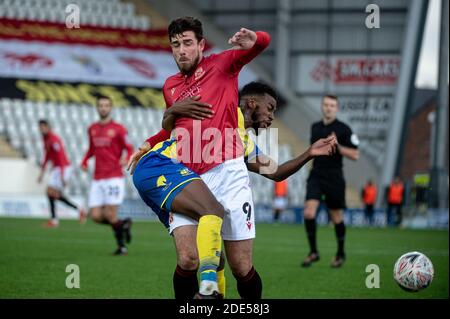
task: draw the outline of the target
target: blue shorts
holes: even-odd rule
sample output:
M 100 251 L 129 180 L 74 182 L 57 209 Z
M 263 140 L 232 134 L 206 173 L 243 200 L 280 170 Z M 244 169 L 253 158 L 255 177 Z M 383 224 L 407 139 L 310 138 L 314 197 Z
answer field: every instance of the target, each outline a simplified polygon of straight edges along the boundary
M 198 175 L 187 168 L 182 164 L 174 161 L 170 158 L 161 154 L 156 151 L 150 151 L 139 160 L 133 175 L 133 182 L 142 200 L 155 212 L 162 223 L 169 229 L 169 213 L 171 210 L 172 203 L 177 194 L 193 180 L 201 179 Z

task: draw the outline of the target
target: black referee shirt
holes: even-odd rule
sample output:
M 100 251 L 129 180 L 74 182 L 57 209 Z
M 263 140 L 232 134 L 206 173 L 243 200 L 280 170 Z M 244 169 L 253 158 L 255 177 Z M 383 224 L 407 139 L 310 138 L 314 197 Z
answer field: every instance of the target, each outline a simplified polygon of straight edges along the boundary
M 352 148 L 357 149 L 359 142 L 357 136 L 352 131 L 349 126 L 342 122 L 336 119 L 334 121 L 326 125 L 321 121 L 314 123 L 311 128 L 311 136 L 310 143 L 312 144 L 321 138 L 327 138 L 333 131 L 336 135 L 338 143 L 343 146 Z M 331 156 L 320 156 L 316 157 L 313 161 L 313 169 L 323 169 L 332 168 L 330 169 L 342 168 L 343 164 L 342 156 L 337 149 L 336 153 Z

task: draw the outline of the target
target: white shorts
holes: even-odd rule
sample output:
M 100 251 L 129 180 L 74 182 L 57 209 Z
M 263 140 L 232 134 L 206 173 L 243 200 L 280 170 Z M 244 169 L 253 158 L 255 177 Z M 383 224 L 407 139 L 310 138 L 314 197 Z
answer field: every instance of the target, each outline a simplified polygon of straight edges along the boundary
M 56 189 L 60 191 L 63 191 L 65 187 L 63 186 L 61 178 L 61 168 L 59 167 L 53 167 L 50 173 L 48 184 L 48 188 L 49 187 Z M 73 168 L 70 166 L 66 166 L 64 169 L 64 180 L 66 184 L 67 185 L 69 181 L 72 174 Z
M 225 209 L 225 215 L 223 219 L 222 230 L 221 232 L 223 240 L 237 241 L 255 238 L 255 227 L 254 208 L 248 173 L 243 157 L 229 160 L 213 168 L 207 172 L 201 175 L 202 179 Z M 193 219 L 177 213 L 172 213 L 170 220 L 170 234 L 177 227 L 188 225 L 198 225 L 197 221 Z
M 286 209 L 288 205 L 288 201 L 286 197 L 275 197 L 273 203 L 273 208 L 276 209 L 282 210 Z
M 103 206 L 106 205 L 112 205 L 110 206 L 120 205 L 123 201 L 125 194 L 125 179 L 122 177 L 114 177 L 114 178 L 94 180 L 92 182 L 89 195 L 88 207 L 90 208 Z

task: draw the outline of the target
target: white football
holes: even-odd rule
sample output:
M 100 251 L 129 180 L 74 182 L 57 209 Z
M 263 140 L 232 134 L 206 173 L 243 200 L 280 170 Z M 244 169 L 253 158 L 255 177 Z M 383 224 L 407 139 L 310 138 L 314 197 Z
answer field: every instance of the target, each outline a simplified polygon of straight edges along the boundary
M 394 268 L 394 278 L 395 280 L 401 288 L 407 291 L 415 292 L 423 289 L 429 286 L 433 279 L 434 273 L 434 269 L 430 259 L 422 253 L 415 251 L 413 252 L 409 252 L 401 256 L 396 262 Z

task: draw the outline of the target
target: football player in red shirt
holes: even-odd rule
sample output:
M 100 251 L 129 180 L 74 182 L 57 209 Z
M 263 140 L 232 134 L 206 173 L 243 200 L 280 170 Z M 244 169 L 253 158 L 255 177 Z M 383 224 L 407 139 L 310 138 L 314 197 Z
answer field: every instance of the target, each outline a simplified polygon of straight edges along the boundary
M 186 218 L 175 209 L 170 224 L 175 243 L 179 261 L 189 257 L 186 253 L 195 242 L 193 234 L 197 233 L 198 250 L 200 263 L 196 261 L 189 263 L 189 269 L 183 269 L 179 264 L 174 275 L 178 279 L 173 281 L 187 290 L 197 282 L 195 267 L 200 266 L 200 277 L 199 298 L 214 296 L 220 281 L 215 279 L 224 275 L 215 273 L 218 265 L 222 238 L 230 267 L 238 282 L 238 289 L 243 298 L 260 298 L 262 289 L 260 277 L 253 267 L 252 258 L 252 245 L 255 235 L 253 205 L 248 173 L 244 160 L 243 144 L 237 135 L 238 121 L 238 75 L 242 68 L 259 54 L 269 45 L 270 37 L 266 32 L 256 32 L 242 28 L 231 37 L 229 43 L 234 47 L 218 54 L 203 56 L 205 44 L 201 22 L 191 17 L 183 17 L 172 21 L 168 29 L 173 56 L 180 72 L 168 78 L 162 88 L 167 108 L 162 125 L 166 131 L 160 132 L 162 136 L 173 129 L 175 138 L 163 145 L 164 151 L 159 146 L 159 151 L 167 155 L 175 145 L 177 159 L 188 169 L 198 175 L 225 209 L 222 227 L 222 218 L 215 216 L 204 216 L 199 219 L 198 228 L 195 221 Z M 201 121 L 192 118 L 178 117 L 171 112 L 171 106 L 181 101 L 201 95 L 201 101 L 210 105 L 213 115 L 206 117 Z M 134 177 L 135 186 L 142 187 L 146 186 L 145 177 L 142 173 Z M 167 188 L 176 183 L 167 180 Z M 173 208 L 164 206 L 164 200 L 161 208 L 168 210 Z M 161 178 L 170 176 L 168 171 Z M 140 194 L 145 193 L 146 189 L 142 188 Z M 214 151 L 208 153 L 208 148 Z M 204 261 L 209 262 L 205 267 Z
M 42 182 L 46 167 L 48 162 L 52 162 L 53 166 L 51 170 L 49 182 L 47 188 L 47 193 L 51 214 L 51 218 L 46 225 L 48 227 L 57 227 L 59 223 L 56 213 L 55 204 L 55 200 L 58 200 L 75 209 L 79 210 L 80 222 L 82 223 L 85 221 L 86 215 L 83 208 L 79 208 L 65 196 L 63 194 L 64 189 L 70 178 L 72 172 L 72 168 L 69 160 L 65 152 L 63 143 L 60 137 L 53 132 L 48 121 L 42 118 L 39 122 L 39 128 L 43 139 L 45 155 L 41 167 L 41 172 L 38 178 L 38 183 Z
M 314 157 L 334 154 L 336 146 L 336 139 L 332 136 L 320 140 L 313 144 L 307 151 L 295 158 L 280 165 L 262 152 L 245 131 L 245 129 L 253 129 L 257 131 L 271 126 L 277 105 L 277 96 L 275 91 L 269 86 L 262 83 L 253 82 L 245 85 L 240 94 L 240 108 L 236 109 L 239 120 L 240 134 L 245 151 L 245 159 L 248 170 L 259 174 L 275 181 L 281 181 L 296 173 L 304 165 Z M 130 159 L 128 168 L 136 181 L 136 175 L 144 174 L 144 178 L 137 176 L 138 181 L 144 179 L 144 187 L 135 184 L 144 200 L 154 211 L 162 222 L 174 236 L 176 242 L 179 235 L 176 231 L 177 225 L 174 225 L 173 214 L 168 214 L 166 210 L 170 205 L 159 209 L 157 191 L 164 193 L 170 191 L 171 186 L 165 191 L 151 183 L 152 175 L 156 177 L 168 170 L 167 165 L 160 165 L 150 170 L 146 168 L 152 160 L 147 160 L 152 153 L 171 154 L 164 150 L 164 144 L 168 144 L 170 140 L 165 142 L 161 148 L 157 146 L 152 149 L 149 140 L 157 142 L 158 136 L 154 136 L 149 139 L 134 153 Z M 178 260 L 177 270 L 173 278 L 176 299 L 192 299 L 198 288 L 195 269 L 191 271 L 187 271 L 196 265 L 195 260 L 198 260 L 199 256 L 195 241 L 195 232 L 183 237 L 183 250 L 177 248 Z M 170 107 L 180 116 L 193 118 L 209 116 L 210 110 L 209 106 L 195 99 L 187 99 L 180 102 L 175 103 Z M 172 202 L 172 208 L 177 207 L 175 202 L 186 201 L 186 197 L 194 201 L 198 201 L 202 204 L 208 201 L 208 196 L 199 190 L 188 189 L 195 182 L 192 182 L 176 195 Z M 238 291 L 242 298 L 256 298 L 261 296 L 260 287 L 238 283 Z M 219 292 L 223 297 L 225 294 L 225 279 L 223 275 L 223 264 L 221 259 L 221 265 L 217 270 L 217 276 Z M 186 215 L 184 219 L 190 218 L 196 224 L 193 217 Z M 179 213 L 185 214 L 184 211 L 173 209 Z M 197 177 L 190 173 L 187 178 Z M 180 171 L 189 171 L 186 167 Z M 172 176 L 170 182 L 175 181 Z M 188 195 L 182 193 L 186 190 Z
M 89 144 L 89 148 L 82 161 L 81 166 L 82 170 L 87 171 L 88 167 L 88 161 L 92 156 L 95 157 L 95 166 L 93 179 L 90 190 L 88 204 L 90 218 L 98 223 L 111 225 L 118 245 L 115 255 L 127 255 L 127 250 L 125 244 L 125 239 L 128 244 L 131 240 L 131 219 L 127 218 L 123 220 L 117 219 L 118 208 L 123 201 L 125 193 L 125 181 L 122 168 L 127 162 L 133 151 L 133 147 L 128 140 L 126 127 L 116 122 L 111 118 L 112 102 L 110 98 L 102 96 L 97 99 L 97 109 L 100 119 L 99 121 L 94 123 L 88 128 Z M 127 151 L 127 156 L 123 157 L 123 150 Z

